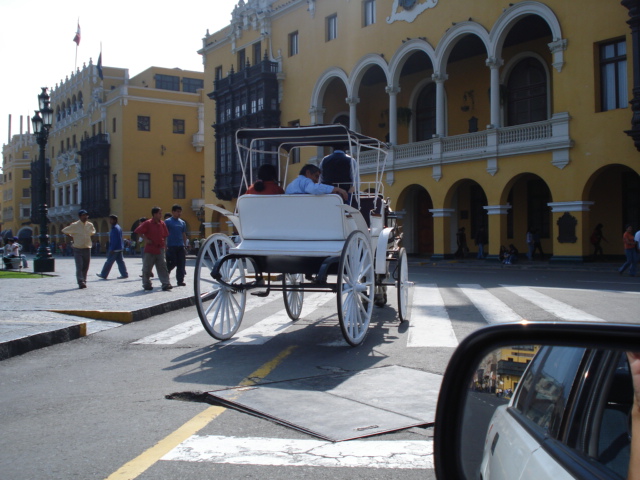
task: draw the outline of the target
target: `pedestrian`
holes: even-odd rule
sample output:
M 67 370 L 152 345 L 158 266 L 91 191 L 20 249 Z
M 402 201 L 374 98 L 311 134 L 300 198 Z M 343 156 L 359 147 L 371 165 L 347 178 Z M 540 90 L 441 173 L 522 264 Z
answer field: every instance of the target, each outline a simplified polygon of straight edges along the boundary
M 534 249 L 532 254 L 532 258 L 538 250 L 540 254 L 540 259 L 543 260 L 544 258 L 544 253 L 542 249 L 540 234 L 537 228 L 533 230 Z
M 460 227 L 456 235 L 457 249 L 454 255 L 457 258 L 465 258 L 468 251 L 467 241 L 466 238 L 465 227 Z
M 172 290 L 167 269 L 165 252 L 166 248 L 166 239 L 169 234 L 167 227 L 162 218 L 162 211 L 160 207 L 154 206 L 151 211 L 152 217 L 141 224 L 135 229 L 135 233 L 141 236 L 140 241 L 144 241 L 144 245 L 142 274 L 143 290 L 153 290 L 151 280 L 153 267 L 155 267 L 162 285 L 162 291 Z
M 602 239 L 606 242 L 608 242 L 604 236 L 602 232 L 603 225 L 600 223 L 596 225 L 596 226 L 590 237 L 590 241 L 594 248 L 593 258 L 595 259 L 599 253 L 602 257 L 603 251 L 601 244 Z
M 62 229 L 62 233 L 71 236 L 73 240 L 73 252 L 76 268 L 76 277 L 78 285 L 80 289 L 86 288 L 86 279 L 89 267 L 91 256 L 92 241 L 91 236 L 96 233 L 94 225 L 88 221 L 89 215 L 86 210 L 82 209 L 78 211 L 79 220 Z
M 123 258 L 124 244 L 122 229 L 118 223 L 118 217 L 114 214 L 109 215 L 109 219 L 111 226 L 108 245 L 107 258 L 103 267 L 101 273 L 96 274 L 98 277 L 106 280 L 115 261 L 117 263 L 120 275 L 117 279 L 124 279 L 128 278 L 128 272 Z
M 198 238 L 196 238 L 195 240 L 194 238 L 193 245 L 196 257 L 198 255 L 200 246 L 200 242 Z
M 527 254 L 526 255 L 528 260 L 531 261 L 533 260 L 533 253 L 535 248 L 535 244 L 533 231 L 530 227 L 527 231 L 526 236 L 526 241 L 528 248 Z
M 506 259 L 504 263 L 507 265 L 511 265 L 517 263 L 519 252 L 517 248 L 516 248 L 514 244 L 510 244 L 506 255 Z
M 165 221 L 169 234 L 167 241 L 167 248 L 166 255 L 167 267 L 169 276 L 174 267 L 176 270 L 176 280 L 178 286 L 186 286 L 184 280 L 186 273 L 186 251 L 188 244 L 186 233 L 186 222 L 180 218 L 182 213 L 182 207 L 174 203 L 170 217 Z
M 626 257 L 626 262 L 618 270 L 618 272 L 621 276 L 628 267 L 629 267 L 630 276 L 635 277 L 636 272 L 637 254 L 636 256 L 637 246 L 633 233 L 633 229 L 631 225 L 628 225 L 623 235 L 623 244 Z
M 480 226 L 476 233 L 475 239 L 475 243 L 478 248 L 477 259 L 484 259 L 485 255 L 484 254 L 484 244 L 487 243 L 486 235 L 486 231 L 484 226 Z
M 19 258 L 22 264 L 22 268 L 28 268 L 28 263 L 25 255 L 21 254 L 22 247 L 19 242 L 19 237 L 7 237 L 4 249 L 4 256 L 8 258 Z

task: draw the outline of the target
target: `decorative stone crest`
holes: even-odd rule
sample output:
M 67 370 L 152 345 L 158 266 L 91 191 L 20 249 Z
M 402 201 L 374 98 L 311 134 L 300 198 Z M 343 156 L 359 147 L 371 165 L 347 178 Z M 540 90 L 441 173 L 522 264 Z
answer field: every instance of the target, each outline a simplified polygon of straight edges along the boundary
M 394 0 L 393 2 L 391 15 L 386 20 L 388 24 L 398 21 L 405 21 L 409 23 L 413 22 L 417 17 L 426 10 L 435 7 L 439 0 L 424 0 L 420 3 L 419 0 Z

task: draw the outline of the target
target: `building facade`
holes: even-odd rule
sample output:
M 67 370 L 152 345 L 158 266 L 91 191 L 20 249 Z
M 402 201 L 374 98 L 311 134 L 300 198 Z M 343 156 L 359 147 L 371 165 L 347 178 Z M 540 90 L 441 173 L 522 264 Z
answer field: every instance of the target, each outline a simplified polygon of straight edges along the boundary
M 231 127 L 342 123 L 359 132 L 390 142 L 391 152 L 384 193 L 394 201 L 394 209 L 403 212 L 404 245 L 410 253 L 446 259 L 457 249 L 456 234 L 463 227 L 472 252 L 476 236 L 485 229 L 489 258 L 497 259 L 501 247 L 513 244 L 522 252 L 527 250 L 526 237 L 528 230 L 539 236 L 544 256 L 554 261 L 582 261 L 592 256 L 591 233 L 598 224 L 604 224 L 604 254 L 622 255 L 621 236 L 627 223 L 640 229 L 640 158 L 632 136 L 633 100 L 633 66 L 637 59 L 637 20 L 629 26 L 631 2 L 568 2 L 553 0 L 515 2 L 431 0 L 241 0 L 233 11 L 230 26 L 203 38 L 205 100 L 205 201 L 232 210 L 238 191 Z M 207 231 L 233 232 L 225 218 L 208 212 Z M 319 162 L 323 151 L 301 162 Z
M 54 111 L 54 120 L 46 150 L 51 166 L 49 213 L 51 239 L 59 243 L 66 241 L 60 229 L 76 219 L 79 208 L 88 210 L 98 233 L 94 239 L 105 249 L 110 227 L 108 217 L 112 212 L 117 215 L 126 237 L 130 236 L 142 217 L 150 217 L 151 208 L 156 205 L 169 213 L 173 204 L 181 204 L 190 237 L 200 237 L 200 223 L 197 214 L 203 202 L 203 73 L 152 67 L 131 78 L 127 69 L 110 67 L 100 69 L 91 62 L 60 83 L 51 92 L 51 106 Z
M 33 231 L 31 223 L 31 161 L 37 153 L 38 147 L 29 129 L 29 118 L 25 127 L 24 122 L 24 117 L 20 117 L 20 133 L 15 135 L 9 134 L 8 143 L 3 145 L 3 154 L 2 173 L 0 177 L 0 241 L 4 242 L 4 238 L 17 236 L 25 251 L 31 251 Z

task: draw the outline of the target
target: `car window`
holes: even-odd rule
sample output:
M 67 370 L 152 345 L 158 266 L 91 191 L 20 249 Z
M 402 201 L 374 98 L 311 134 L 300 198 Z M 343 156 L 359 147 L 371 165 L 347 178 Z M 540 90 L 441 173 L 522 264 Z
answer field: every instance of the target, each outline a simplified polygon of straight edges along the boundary
M 521 388 L 514 406 L 519 412 L 545 432 L 555 437 L 560 427 L 564 410 L 576 378 L 577 373 L 585 353 L 585 349 L 572 347 L 543 347 L 534 358 L 530 367 L 523 378 Z

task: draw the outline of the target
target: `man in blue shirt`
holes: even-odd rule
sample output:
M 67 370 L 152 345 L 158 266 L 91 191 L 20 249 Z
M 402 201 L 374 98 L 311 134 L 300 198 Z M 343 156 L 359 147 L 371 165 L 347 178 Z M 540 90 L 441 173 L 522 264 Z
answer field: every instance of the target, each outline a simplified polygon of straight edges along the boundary
M 348 196 L 347 192 L 342 188 L 318 183 L 321 175 L 321 170 L 316 166 L 311 164 L 307 164 L 301 168 L 299 176 L 288 185 L 285 191 L 286 194 L 326 194 L 337 193 L 346 201 Z
M 186 222 L 180 218 L 182 213 L 182 207 L 176 203 L 172 208 L 171 217 L 164 221 L 170 234 L 167 239 L 167 249 L 166 253 L 167 267 L 170 275 L 172 268 L 176 268 L 176 278 L 178 286 L 186 286 L 184 280 L 186 273 L 186 249 L 187 243 L 186 226 Z
M 124 246 L 122 230 L 118 223 L 118 217 L 114 214 L 110 214 L 109 220 L 112 227 L 110 231 L 108 255 L 102 270 L 100 274 L 96 274 L 98 277 L 106 280 L 115 261 L 117 263 L 120 274 L 119 279 L 124 279 L 128 278 L 128 273 L 123 258 L 123 252 Z

